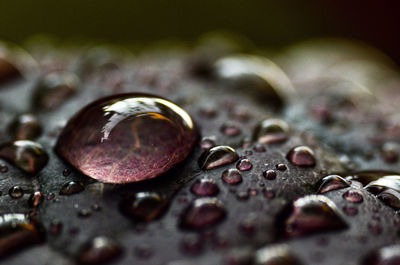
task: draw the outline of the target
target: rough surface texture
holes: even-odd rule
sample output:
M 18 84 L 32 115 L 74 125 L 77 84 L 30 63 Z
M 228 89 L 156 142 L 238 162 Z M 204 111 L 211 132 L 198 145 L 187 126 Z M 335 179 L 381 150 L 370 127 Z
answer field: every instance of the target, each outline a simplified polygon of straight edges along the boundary
M 29 176 L 2 159 L 0 165 L 9 169 L 0 172 L 0 214 L 33 212 L 33 217 L 45 228 L 45 242 L 0 258 L 6 264 L 74 264 L 86 244 L 95 236 L 104 236 L 114 239 L 122 247 L 122 253 L 111 264 L 195 264 L 254 264 L 256 249 L 284 244 L 301 264 L 358 264 L 371 251 L 386 245 L 400 243 L 399 232 L 400 216 L 354 180 L 350 187 L 330 191 L 323 194 L 335 203 L 349 227 L 335 232 L 317 232 L 308 236 L 285 239 L 278 230 L 286 220 L 281 220 L 282 212 L 297 198 L 317 192 L 317 181 L 330 174 L 336 174 L 346 177 L 357 171 L 374 169 L 400 172 L 399 160 L 393 159 L 393 154 L 399 154 L 400 122 L 396 108 L 400 94 L 400 78 L 390 64 L 373 52 L 364 53 L 364 47 L 355 48 L 359 53 L 347 53 L 344 45 L 338 50 L 324 46 L 302 44 L 277 56 L 276 60 L 292 80 L 295 90 L 282 88 L 287 81 L 273 64 L 268 64 L 263 68 L 265 81 L 260 80 L 259 66 L 254 66 L 253 73 L 231 77 L 219 76 L 213 67 L 213 60 L 225 52 L 209 49 L 151 51 L 133 55 L 123 50 L 116 50 L 99 47 L 86 50 L 41 50 L 40 46 L 29 47 L 33 56 L 38 61 L 37 72 L 60 70 L 74 72 L 80 79 L 80 88 L 55 109 L 35 112 L 43 128 L 43 133 L 37 140 L 49 154 L 49 162 L 39 173 Z M 204 151 L 198 143 L 187 159 L 159 178 L 125 185 L 104 184 L 87 177 L 59 158 L 53 150 L 59 133 L 73 114 L 92 101 L 108 95 L 130 92 L 151 93 L 167 98 L 187 111 L 199 129 L 201 137 L 207 137 L 219 145 L 228 145 L 235 149 L 240 157 L 248 159 L 252 165 L 250 170 L 242 171 L 242 183 L 230 186 L 222 180 L 221 175 L 226 169 L 238 167 L 235 163 L 205 171 L 199 170 L 198 159 Z M 179 226 L 182 214 L 198 196 L 191 191 L 191 185 L 201 178 L 213 179 L 220 189 L 216 196 L 226 210 L 226 217 L 219 223 L 201 230 L 185 229 Z M 17 115 L 34 111 L 32 95 L 40 75 L 36 73 L 23 80 L 0 86 L 0 144 L 12 140 L 7 128 Z M 138 192 L 157 192 L 167 203 L 160 216 L 145 224 L 120 212 L 120 204 Z M 250 141 L 256 126 L 267 118 L 285 119 L 291 128 L 286 142 L 259 145 Z M 287 154 L 293 147 L 305 145 L 312 149 L 316 164 L 310 167 L 296 166 L 288 161 Z M 59 195 L 60 187 L 71 181 L 83 184 L 85 190 L 69 195 Z M 350 189 L 359 191 L 364 201 L 357 203 L 344 199 L 343 194 Z M 30 195 L 39 190 L 44 195 L 35 210 L 29 202 Z M 9 189 L 17 184 L 25 191 L 21 198 L 15 199 L 8 195 Z M 275 170 L 277 176 L 268 180 L 262 173 L 267 170 Z M 352 69 L 354 75 L 346 76 L 343 69 Z M 389 141 L 393 147 L 385 150 L 384 146 Z M 376 73 L 372 78 L 367 69 Z M 299 52 L 310 60 L 298 56 Z

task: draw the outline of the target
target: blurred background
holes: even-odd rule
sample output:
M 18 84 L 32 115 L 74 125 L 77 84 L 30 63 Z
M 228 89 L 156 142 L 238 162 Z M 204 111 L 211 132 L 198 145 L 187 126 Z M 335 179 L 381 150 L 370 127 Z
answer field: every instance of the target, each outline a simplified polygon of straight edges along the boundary
M 20 43 L 35 35 L 42 34 L 53 36 L 59 40 L 99 40 L 114 43 L 137 43 L 144 44 L 162 40 L 182 41 L 191 42 L 204 33 L 217 30 L 232 32 L 245 36 L 257 46 L 279 48 L 301 40 L 317 37 L 343 37 L 361 40 L 382 50 L 398 63 L 400 62 L 400 6 L 399 1 L 383 0 L 355 0 L 351 1 L 341 0 L 282 0 L 278 1 L 264 0 L 175 0 L 171 1 L 151 0 L 142 1 L 134 0 L 128 1 L 116 0 L 112 1 L 102 0 L 60 0 L 56 1 L 46 0 L 37 1 L 27 0 L 0 0 L 0 38 Z

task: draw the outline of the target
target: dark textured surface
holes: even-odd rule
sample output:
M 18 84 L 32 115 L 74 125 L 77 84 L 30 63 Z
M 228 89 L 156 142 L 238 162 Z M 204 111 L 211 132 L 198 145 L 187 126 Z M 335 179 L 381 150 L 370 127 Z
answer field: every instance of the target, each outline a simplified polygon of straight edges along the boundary
M 43 70 L 60 69 L 75 72 L 81 79 L 81 86 L 78 91 L 54 110 L 36 113 L 43 127 L 43 135 L 36 140 L 43 145 L 50 158 L 48 164 L 37 174 L 30 176 L 4 161 L 0 162 L 8 167 L 8 171 L 0 174 L 0 213 L 29 212 L 33 209 L 28 204 L 29 195 L 39 188 L 45 197 L 37 209 L 36 218 L 47 230 L 45 243 L 23 250 L 1 260 L 5 264 L 48 264 L 73 264 L 84 245 L 92 238 L 99 235 L 113 238 L 122 246 L 123 254 L 112 264 L 205 264 L 233 264 L 234 255 L 253 253 L 256 249 L 285 243 L 302 264 L 356 265 L 368 252 L 382 246 L 400 242 L 398 235 L 400 216 L 353 180 L 352 187 L 331 191 L 324 194 L 334 202 L 342 213 L 349 207 L 356 208 L 357 215 L 343 215 L 350 228 L 334 232 L 324 232 L 289 240 L 280 236 L 278 228 L 282 225 L 281 212 L 297 198 L 317 191 L 315 184 L 326 175 L 333 173 L 346 176 L 352 171 L 372 169 L 400 171 L 399 161 L 387 163 L 381 156 L 382 143 L 400 141 L 395 97 L 399 98 L 399 80 L 395 72 L 391 72 L 392 89 L 384 95 L 381 88 L 372 83 L 368 94 L 369 102 L 353 93 L 344 100 L 333 100 L 351 91 L 345 87 L 328 89 L 307 75 L 307 71 L 313 73 L 305 62 L 299 63 L 288 53 L 278 59 L 293 81 L 298 92 L 281 87 L 270 77 L 270 86 L 260 86 L 250 78 L 240 86 L 232 86 L 232 80 L 196 76 L 188 65 L 194 64 L 192 52 L 180 51 L 149 52 L 135 56 L 124 51 L 113 56 L 93 56 L 94 50 L 83 52 L 51 49 L 52 54 L 48 55 L 37 47 L 32 52 Z M 239 155 L 250 160 L 252 169 L 241 172 L 244 181 L 237 185 L 228 185 L 220 178 L 224 170 L 237 167 L 234 163 L 206 171 L 199 170 L 198 159 L 203 151 L 198 144 L 185 161 L 161 177 L 143 182 L 124 185 L 103 184 L 83 175 L 61 160 L 53 151 L 57 135 L 70 117 L 88 103 L 103 96 L 128 92 L 141 92 L 152 93 L 170 99 L 188 112 L 196 123 L 202 137 L 211 137 L 217 145 L 228 145 L 236 149 Z M 191 191 L 191 185 L 197 180 L 205 177 L 214 180 L 219 188 L 218 198 L 225 207 L 227 214 L 224 220 L 216 226 L 199 231 L 179 228 L 182 211 L 197 197 Z M 16 115 L 31 111 L 31 99 L 38 75 L 24 81 L 3 85 L 0 91 L 0 144 L 12 139 L 7 133 L 7 126 Z M 124 199 L 140 191 L 158 192 L 169 203 L 161 218 L 143 224 L 121 213 L 118 206 Z M 266 151 L 261 150 L 259 145 L 248 142 L 259 122 L 267 118 L 281 118 L 288 121 L 291 131 L 287 142 L 261 145 Z M 301 145 L 309 146 L 314 152 L 317 164 L 313 167 L 301 167 L 291 164 L 286 157 L 291 148 Z M 332 120 L 328 125 L 310 110 L 312 99 L 317 97 L 327 112 Z M 85 190 L 71 195 L 59 195 L 60 187 L 71 180 L 84 183 Z M 343 194 L 350 189 L 360 190 L 364 202 L 356 204 L 343 199 Z M 25 190 L 23 198 L 13 199 L 8 194 L 8 190 L 16 184 Z M 315 64 L 324 74 L 333 72 L 323 55 L 321 60 Z M 241 132 L 233 136 L 227 136 L 222 128 L 228 125 L 237 126 Z M 264 94 L 279 95 L 284 103 L 279 109 Z M 276 179 L 264 179 L 263 172 L 271 169 L 276 170 Z M 63 224 L 58 232 L 51 228 L 57 221 Z M 274 70 L 266 71 L 279 80 L 281 75 Z M 338 57 L 343 64 L 348 57 L 341 56 L 342 52 L 337 50 Z M 286 164 L 287 170 L 277 170 L 277 164 Z M 293 69 L 303 73 L 304 80 L 295 75 Z M 370 59 L 362 65 L 374 65 Z M 65 169 L 70 169 L 70 174 L 64 174 Z M 365 90 L 355 90 L 357 95 Z

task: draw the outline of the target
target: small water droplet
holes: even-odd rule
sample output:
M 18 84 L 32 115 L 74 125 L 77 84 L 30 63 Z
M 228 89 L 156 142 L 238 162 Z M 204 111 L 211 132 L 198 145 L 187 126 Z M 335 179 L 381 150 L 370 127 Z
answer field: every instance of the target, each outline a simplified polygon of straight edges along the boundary
M 15 199 L 21 198 L 24 194 L 24 192 L 22 188 L 23 187 L 17 186 L 13 186 L 13 187 L 9 189 L 9 193 L 10 197 L 14 198 Z
M 263 175 L 266 179 L 270 180 L 274 180 L 275 179 L 277 175 L 275 171 L 276 170 L 267 170 L 263 172 Z
M 218 200 L 214 198 L 201 198 L 193 201 L 185 210 L 181 218 L 180 225 L 185 228 L 190 229 L 200 229 L 208 227 L 213 226 L 221 222 L 225 217 L 227 213 L 222 203 Z
M 249 191 L 247 190 L 245 191 L 240 191 L 236 194 L 236 198 L 240 201 L 245 201 L 249 199 Z
M 355 203 L 359 203 L 363 202 L 363 197 L 361 193 L 359 191 L 355 190 L 348 190 L 343 194 L 343 198 L 350 202 Z
M 393 265 L 400 264 L 400 245 L 396 244 L 397 245 L 391 245 L 380 248 L 367 255 L 363 260 L 362 265 Z
M 389 163 L 393 163 L 397 162 L 399 158 L 400 146 L 399 144 L 392 142 L 386 142 L 382 147 L 382 156 L 385 161 Z
M 188 114 L 178 106 L 168 100 L 147 94 L 133 93 L 129 94 L 115 95 L 97 100 L 85 107 L 70 120 L 59 137 L 56 146 L 57 153 L 76 168 L 88 176 L 104 182 L 113 183 L 125 183 L 141 181 L 157 177 L 184 160 L 190 153 L 197 139 L 197 133 L 192 120 Z
M 98 236 L 93 239 L 85 245 L 78 256 L 77 260 L 79 264 L 101 264 L 109 262 L 114 260 L 119 257 L 122 253 L 122 249 L 118 243 L 111 239 L 107 237 L 103 236 Z
M 288 167 L 284 164 L 281 163 L 276 165 L 276 169 L 280 170 L 281 171 L 285 171 L 287 168 Z
M 232 169 L 228 169 L 223 172 L 221 177 L 224 182 L 231 185 L 236 185 L 242 182 L 242 176 L 239 170 L 231 168 Z
M 265 197 L 268 199 L 272 199 L 275 198 L 275 192 L 271 190 L 267 189 L 266 188 L 263 192 Z
M 188 234 L 184 236 L 181 242 L 181 247 L 184 254 L 194 255 L 198 255 L 199 254 L 203 251 L 204 247 L 203 241 L 201 237 L 197 234 Z
M 208 170 L 217 167 L 232 163 L 239 159 L 238 155 L 234 149 L 228 146 L 216 146 L 206 151 L 200 156 L 198 164 L 202 170 Z
M 239 231 L 244 235 L 248 237 L 253 237 L 255 234 L 257 230 L 256 223 L 254 219 L 255 218 L 249 218 L 240 222 L 239 227 Z
M 350 185 L 349 181 L 345 180 L 345 179 L 338 175 L 330 175 L 321 179 L 317 184 L 317 193 L 319 194 L 323 194 L 330 191 L 340 189 L 342 189 L 350 186 Z
M 224 259 L 224 265 L 253 265 L 254 263 L 254 254 L 252 249 L 248 248 L 242 248 L 233 248 Z
M 349 206 L 345 206 L 343 207 L 343 211 L 346 215 L 350 216 L 354 216 L 358 214 L 358 212 L 357 208 L 356 208 Z
M 85 218 L 87 218 L 91 216 L 92 215 L 92 211 L 89 209 L 81 209 L 80 211 L 79 209 L 78 216 L 78 217 Z
M 331 200 L 324 196 L 320 195 L 308 195 L 294 201 L 292 210 L 289 216 L 284 222 L 284 235 L 290 237 L 296 237 L 325 231 L 340 230 L 348 227 L 344 220 L 343 216 L 341 215 L 336 206 Z
M 55 198 L 55 194 L 53 193 L 49 193 L 46 198 L 48 199 L 46 200 L 53 200 Z
M 137 246 L 136 245 L 134 252 L 136 257 L 138 257 L 140 259 L 148 259 L 152 257 L 154 253 L 153 249 L 148 245 L 146 244 L 141 244 Z
M 48 155 L 40 144 L 27 140 L 20 140 L 11 142 L 5 144 L 0 147 L 0 158 L 3 158 L 22 170 L 32 174 L 39 172 L 48 162 Z
M 211 149 L 211 148 L 215 147 L 216 144 L 215 143 L 213 139 L 207 138 L 203 138 L 200 142 L 200 147 L 205 150 Z
M 236 167 L 238 167 L 236 168 L 242 171 L 247 171 L 251 169 L 252 168 L 252 164 L 250 160 L 248 159 L 242 159 L 237 163 Z
M 63 228 L 63 223 L 59 220 L 56 219 L 56 220 L 51 221 L 49 228 L 49 233 L 53 235 L 59 235 L 61 232 Z
M 121 212 L 127 216 L 132 218 L 137 221 L 144 222 L 148 222 L 154 220 L 158 218 L 163 214 L 166 209 L 168 205 L 168 201 L 162 198 L 158 193 L 154 192 L 139 192 L 125 199 L 121 202 L 120 207 Z
M 217 185 L 214 180 L 205 178 L 201 178 L 194 182 L 191 188 L 192 193 L 193 193 L 199 196 L 214 196 L 218 194 L 219 190 L 218 186 Z
M 240 128 L 236 125 L 235 124 L 231 124 L 227 123 L 222 125 L 221 130 L 225 135 L 230 136 L 236 136 L 240 134 L 241 132 Z
M 32 99 L 32 106 L 35 110 L 39 110 L 41 111 L 46 110 L 51 110 L 61 105 L 65 101 L 69 98 L 76 93 L 80 83 L 79 79 L 75 74 L 68 72 L 52 72 L 47 74 L 40 80 L 35 89 Z
M 289 131 L 289 126 L 285 121 L 277 119 L 267 119 L 263 121 L 255 128 L 253 135 L 253 140 L 257 142 L 262 144 L 273 143 L 278 143 L 286 141 L 288 137 Z
M 63 170 L 63 176 L 66 177 L 70 175 L 71 171 L 71 170 L 67 168 Z
M 259 153 L 266 152 L 266 148 L 263 146 L 259 144 L 256 144 L 253 149 L 254 151 Z
M 42 132 L 42 128 L 40 123 L 36 116 L 32 114 L 24 114 L 17 116 L 11 124 L 10 124 L 8 129 L 11 136 L 16 140 L 34 140 L 40 136 Z
M 255 264 L 260 265 L 300 265 L 304 263 L 300 262 L 298 258 L 290 251 L 289 246 L 282 244 L 280 245 L 275 245 L 269 246 L 259 249 L 256 253 L 255 258 L 256 260 Z
M 91 207 L 91 209 L 94 211 L 98 211 L 96 212 L 101 211 L 102 207 L 98 204 L 93 204 Z
M 83 183 L 74 181 L 70 181 L 63 185 L 59 193 L 61 195 L 70 195 L 82 192 L 84 190 L 84 186 Z
M 315 166 L 316 162 L 313 150 L 306 146 L 297 146 L 290 150 L 287 156 L 288 160 L 295 165 L 303 167 L 310 167 Z
M 0 173 L 4 173 L 8 172 L 8 167 L 5 165 L 0 165 Z

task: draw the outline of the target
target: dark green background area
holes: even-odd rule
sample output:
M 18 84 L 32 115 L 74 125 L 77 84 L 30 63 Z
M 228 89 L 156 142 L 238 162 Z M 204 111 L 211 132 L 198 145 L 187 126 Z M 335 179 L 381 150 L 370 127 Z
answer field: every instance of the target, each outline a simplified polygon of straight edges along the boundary
M 397 25 L 400 25 L 398 4 L 393 1 L 355 0 L 351 1 L 337 0 L 282 0 L 278 1 L 266 0 L 178 0 L 172 1 L 150 0 L 115 1 L 99 0 L 0 0 L 0 38 L 18 42 L 24 41 L 32 35 L 47 34 L 62 39 L 99 39 L 111 42 L 138 42 L 145 43 L 165 39 L 191 41 L 203 33 L 216 30 L 226 30 L 242 34 L 260 46 L 277 47 L 312 37 L 327 36 L 341 36 L 361 39 L 382 49 L 395 58 L 400 58 Z

